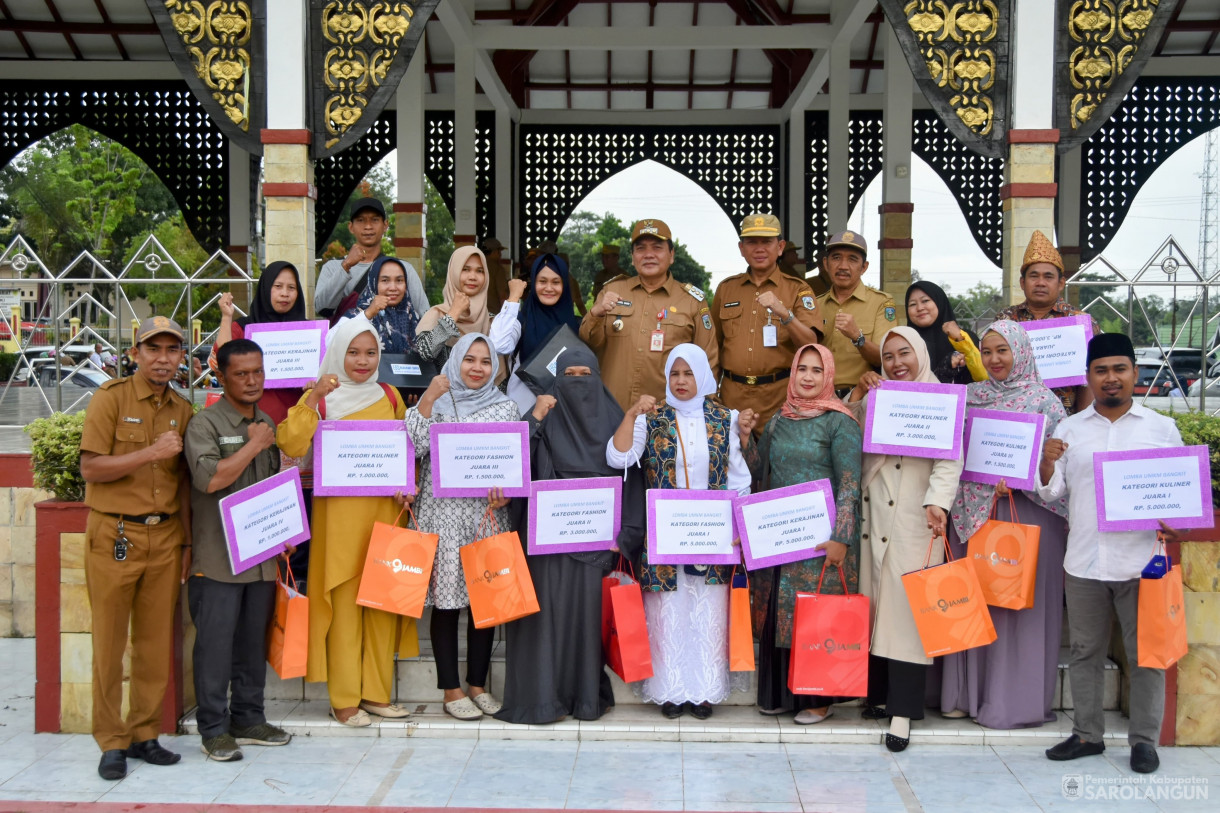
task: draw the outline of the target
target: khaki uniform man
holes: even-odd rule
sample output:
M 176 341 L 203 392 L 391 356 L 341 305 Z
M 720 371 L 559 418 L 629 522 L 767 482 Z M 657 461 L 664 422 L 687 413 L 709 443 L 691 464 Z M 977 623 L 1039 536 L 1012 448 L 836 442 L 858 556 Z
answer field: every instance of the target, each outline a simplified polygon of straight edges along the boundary
M 158 744 L 162 706 L 172 661 L 172 623 L 180 586 L 190 565 L 189 475 L 182 454 L 184 434 L 192 414 L 192 405 L 168 386 L 184 356 L 182 328 L 171 320 L 158 316 L 144 320 L 136 334 L 136 374 L 102 384 L 87 408 L 81 444 L 81 472 L 86 482 L 86 502 L 91 509 L 87 526 L 86 581 L 92 609 L 93 661 L 93 735 L 103 753 L 98 773 L 107 780 L 126 776 L 126 758 L 139 758 L 158 765 L 174 764 L 181 758 Z M 125 720 L 121 712 L 124 656 L 130 624 L 132 649 L 129 711 Z
M 741 223 L 739 248 L 750 269 L 720 282 L 713 299 L 711 314 L 718 333 L 721 365 L 720 397 L 725 406 L 742 411 L 750 408 L 759 414 L 758 427 L 760 433 L 772 415 L 785 403 L 792 361 L 796 350 L 807 344 L 820 342 L 825 326 L 809 285 L 784 273 L 777 260 L 785 249 L 778 217 L 761 213 L 747 216 Z
M 595 302 L 598 298 L 602 289 L 606 283 L 618 276 L 628 276 L 619 265 L 620 248 L 616 245 L 606 244 L 601 247 L 600 253 L 602 268 L 594 277 L 592 295 Z
M 822 261 L 822 271 L 830 277 L 831 289 L 817 298 L 828 328 L 824 345 L 833 353 L 836 367 L 835 386 L 837 394 L 842 397 L 855 386 L 862 374 L 880 367 L 880 342 L 887 331 L 898 324 L 896 304 L 889 294 L 862 284 L 861 279 L 868 266 L 866 241 L 857 233 L 846 231 L 831 236 Z
M 645 393 L 661 400 L 665 392 L 664 367 L 669 351 L 679 344 L 692 342 L 705 350 L 714 375 L 719 375 L 718 348 L 713 321 L 703 292 L 696 287 L 676 281 L 668 272 L 675 258 L 670 228 L 661 220 L 641 220 L 634 225 L 632 232 L 632 257 L 639 276 L 629 278 L 620 276 L 609 281 L 581 323 L 580 337 L 598 357 L 604 384 L 625 411 Z

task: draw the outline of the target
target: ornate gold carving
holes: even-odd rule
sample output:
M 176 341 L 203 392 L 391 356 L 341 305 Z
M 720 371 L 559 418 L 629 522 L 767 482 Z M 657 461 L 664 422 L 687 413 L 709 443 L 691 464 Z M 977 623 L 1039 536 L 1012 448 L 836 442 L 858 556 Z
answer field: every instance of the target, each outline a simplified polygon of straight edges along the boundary
M 248 132 L 250 124 L 248 91 L 251 63 L 248 45 L 253 30 L 253 16 L 249 4 L 243 0 L 214 0 L 206 5 L 198 0 L 164 0 L 174 30 L 181 39 L 193 63 L 195 72 L 230 119 L 244 131 Z
M 991 133 L 994 122 L 994 102 L 990 95 L 996 79 L 996 54 L 991 44 L 998 32 L 1000 12 L 991 0 L 961 0 L 954 2 L 943 0 L 913 0 L 903 8 L 909 26 L 915 36 L 930 75 L 938 87 L 950 89 L 954 93 L 948 101 L 961 122 L 977 135 L 986 136 Z
M 378 89 L 386 77 L 403 38 L 410 26 L 414 11 L 409 3 L 392 0 L 370 3 L 365 0 L 335 0 L 324 8 L 321 18 L 322 34 L 333 46 L 325 53 L 323 79 L 330 94 L 324 104 L 327 149 L 337 143 L 347 130 L 360 120 L 368 103 L 368 94 Z
M 1070 100 L 1071 127 L 1076 130 L 1088 121 L 1106 97 L 1112 84 L 1125 72 L 1135 56 L 1155 15 L 1160 0 L 1076 0 L 1067 12 L 1068 35 L 1078 46 L 1073 50 L 1068 62 L 1068 78 L 1076 92 Z

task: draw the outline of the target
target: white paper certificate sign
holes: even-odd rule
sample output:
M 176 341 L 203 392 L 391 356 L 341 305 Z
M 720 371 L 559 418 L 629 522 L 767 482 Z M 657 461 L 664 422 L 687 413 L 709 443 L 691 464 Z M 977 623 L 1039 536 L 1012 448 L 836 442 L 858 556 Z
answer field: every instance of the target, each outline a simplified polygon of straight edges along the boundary
M 724 491 L 650 489 L 647 493 L 648 527 L 648 564 L 737 564 L 741 559 L 734 544 L 733 491 Z
M 869 391 L 863 450 L 870 453 L 950 459 L 958 459 L 961 448 L 961 437 L 966 391 L 964 386 L 914 382 L 884 381 L 881 386 Z
M 310 537 L 306 521 L 298 470 L 293 467 L 274 476 L 222 498 L 219 504 L 230 560 L 235 575 L 282 552 L 286 545 L 294 545 Z
M 751 570 L 804 560 L 825 554 L 825 550 L 816 550 L 817 546 L 831 539 L 835 515 L 832 486 L 829 480 L 819 480 L 747 496 L 736 501 L 737 528 L 740 535 L 747 568 Z
M 609 550 L 615 546 L 621 523 L 621 479 L 616 477 L 534 481 L 531 486 L 528 552 L 534 554 L 588 552 Z
M 336 421 L 320 421 L 314 451 L 314 491 L 318 496 L 388 496 L 400 491 L 410 494 L 415 493 L 415 453 L 403 423 L 399 421 Z
M 502 488 L 508 497 L 529 496 L 530 481 L 527 473 L 529 469 L 528 425 L 524 422 L 490 422 L 486 423 L 434 423 L 430 428 L 430 447 L 434 497 L 485 496 L 490 488 Z
M 1098 513 L 1098 526 L 1101 531 L 1153 530 L 1159 527 L 1158 519 L 1177 529 L 1213 527 L 1211 478 L 1208 446 L 1194 446 L 1094 453 L 1095 495 Z
M 961 480 L 996 485 L 1002 478 L 1010 488 L 1033 490 L 1035 470 L 1041 452 L 1044 415 L 1011 412 L 998 410 L 973 409 L 966 425 L 966 457 Z
M 1087 345 L 1092 336 L 1091 317 L 1081 315 L 1023 322 L 1022 326 L 1028 335 L 1038 371 L 1045 385 L 1052 388 L 1068 386 L 1083 385 L 1087 383 L 1086 372 Z
M 265 375 L 265 386 L 270 388 L 303 386 L 317 378 L 321 360 L 324 350 L 328 324 L 325 320 L 299 322 L 252 324 L 246 328 L 247 337 L 257 343 L 262 350 Z

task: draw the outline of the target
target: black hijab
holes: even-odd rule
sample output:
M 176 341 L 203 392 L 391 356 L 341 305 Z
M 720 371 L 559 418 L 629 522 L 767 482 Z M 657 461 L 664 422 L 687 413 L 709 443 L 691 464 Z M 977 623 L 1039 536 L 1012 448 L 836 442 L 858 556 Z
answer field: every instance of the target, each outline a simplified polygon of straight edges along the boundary
M 935 304 L 938 312 L 936 319 L 932 324 L 926 327 L 920 327 L 910 324 L 911 328 L 917 332 L 927 347 L 932 370 L 943 383 L 960 383 L 946 379 L 946 375 L 950 378 L 954 378 L 955 374 L 950 361 L 955 350 L 944 332 L 943 325 L 949 321 L 956 321 L 951 304 L 945 291 L 935 283 L 921 280 L 910 285 L 906 291 L 904 305 L 908 305 L 912 292 L 918 289 L 927 295 Z M 960 329 L 977 343 L 977 339 L 959 324 Z M 967 370 L 965 381 L 970 380 Z
M 264 269 L 258 280 L 255 297 L 248 316 L 239 318 L 237 322 L 243 329 L 253 323 L 289 322 L 306 320 L 305 304 L 298 271 L 292 264 L 284 261 L 278 261 L 270 264 Z M 280 273 L 285 270 L 291 271 L 295 279 L 298 293 L 292 308 L 286 313 L 282 314 L 275 311 L 271 296 L 274 284 Z

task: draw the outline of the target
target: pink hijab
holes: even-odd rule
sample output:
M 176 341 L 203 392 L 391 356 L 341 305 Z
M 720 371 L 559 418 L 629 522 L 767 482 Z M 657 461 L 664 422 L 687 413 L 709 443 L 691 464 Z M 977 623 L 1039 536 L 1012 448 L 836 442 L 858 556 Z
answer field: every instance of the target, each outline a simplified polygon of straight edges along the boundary
M 829 411 L 838 411 L 855 418 L 852 412 L 834 395 L 835 364 L 831 351 L 819 344 L 808 344 L 798 349 L 794 356 L 787 388 L 787 399 L 781 410 L 782 416 L 792 420 L 799 420 L 817 417 Z M 810 349 L 815 349 L 821 357 L 823 368 L 823 385 L 821 390 L 814 398 L 803 398 L 798 393 L 796 382 L 797 368 L 803 354 Z

